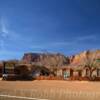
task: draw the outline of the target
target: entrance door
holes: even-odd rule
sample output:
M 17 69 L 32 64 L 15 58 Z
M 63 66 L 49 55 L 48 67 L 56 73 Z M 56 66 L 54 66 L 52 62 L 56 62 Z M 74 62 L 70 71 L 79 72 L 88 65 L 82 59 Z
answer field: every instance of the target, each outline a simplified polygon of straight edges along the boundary
M 70 72 L 68 71 L 64 71 L 64 79 L 66 79 L 70 77 Z

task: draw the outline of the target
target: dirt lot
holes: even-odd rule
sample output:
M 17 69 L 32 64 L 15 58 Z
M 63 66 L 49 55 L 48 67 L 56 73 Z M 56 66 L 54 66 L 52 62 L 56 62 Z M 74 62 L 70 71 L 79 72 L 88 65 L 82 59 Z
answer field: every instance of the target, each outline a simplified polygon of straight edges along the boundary
M 0 81 L 0 94 L 19 95 L 17 96 L 21 96 L 33 97 L 42 98 L 46 98 L 52 100 L 81 100 L 79 99 L 84 100 L 90 99 L 93 100 L 99 100 L 100 96 L 100 82 L 95 82 L 79 81 L 63 81 L 47 80 L 36 80 L 34 81 Z

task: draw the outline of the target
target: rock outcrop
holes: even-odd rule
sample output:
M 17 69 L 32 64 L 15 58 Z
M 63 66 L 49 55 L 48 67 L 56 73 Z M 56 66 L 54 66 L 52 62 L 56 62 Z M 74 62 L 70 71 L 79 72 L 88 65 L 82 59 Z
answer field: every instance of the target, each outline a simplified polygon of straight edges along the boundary
M 29 63 L 38 65 L 42 65 L 48 67 L 48 68 L 51 67 L 60 67 L 66 65 L 70 64 L 69 63 L 69 58 L 68 58 L 63 55 L 58 53 L 58 54 L 44 53 L 25 53 L 22 59 L 23 62 L 25 63 Z
M 90 51 L 92 50 L 89 50 L 82 52 L 78 54 L 68 57 L 67 57 L 63 55 L 58 53 L 59 54 L 44 53 L 25 53 L 22 59 L 22 62 L 29 64 L 29 63 L 32 64 L 45 66 L 49 68 L 50 67 L 61 67 L 63 66 L 74 65 L 72 66 L 77 65 L 82 65 L 86 60 L 91 59 L 100 59 L 100 50 Z
M 82 64 L 83 63 L 88 59 L 89 61 L 89 59 L 93 60 L 96 59 L 100 59 L 100 50 L 90 51 L 89 49 L 88 51 L 80 52 L 82 53 L 69 57 L 70 61 L 70 64 L 75 64 L 73 65 L 77 64 L 75 65 L 79 64 Z
M 20 73 L 21 71 L 22 76 L 26 75 L 28 72 L 38 70 L 36 69 L 40 69 L 41 72 L 41 69 L 43 73 L 49 70 L 50 72 L 50 73 L 55 71 L 57 69 L 55 68 L 61 67 L 59 68 L 63 67 L 61 68 L 67 67 L 71 67 L 77 69 L 81 69 L 85 66 L 83 65 L 87 66 L 86 65 L 87 64 L 88 67 L 89 64 L 86 63 L 84 63 L 88 61 L 90 63 L 91 66 L 92 62 L 97 61 L 96 64 L 96 66 L 94 67 L 100 68 L 100 50 L 91 51 L 89 50 L 87 51 L 86 51 L 79 53 L 79 54 L 68 57 L 65 56 L 61 54 L 57 53 L 58 54 L 44 53 L 25 53 L 22 59 L 22 60 L 19 61 L 15 60 L 10 60 L 6 62 L 8 62 L 12 64 L 12 63 L 16 65 L 15 67 L 17 70 L 18 72 L 18 69 Z M 4 65 L 3 66 L 3 62 L 0 62 L 0 74 L 1 72 L 0 76 L 2 76 L 2 69 Z M 46 70 L 47 67 L 48 70 Z M 43 69 L 44 67 L 45 69 Z M 48 71 L 47 73 L 49 73 Z

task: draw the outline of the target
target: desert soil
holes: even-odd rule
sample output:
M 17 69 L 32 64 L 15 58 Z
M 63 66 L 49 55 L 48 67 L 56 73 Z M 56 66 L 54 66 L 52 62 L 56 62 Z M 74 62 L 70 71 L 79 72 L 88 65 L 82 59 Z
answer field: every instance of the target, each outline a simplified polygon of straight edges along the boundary
M 86 93 L 96 93 L 96 92 L 100 94 L 100 82 L 88 82 L 88 81 L 56 81 L 56 80 L 35 80 L 35 81 L 0 81 L 0 93 L 2 93 L 2 91 L 4 91 L 5 90 L 6 91 L 6 90 L 13 91 L 13 90 L 28 90 L 29 91 L 30 90 L 31 91 L 31 90 L 37 90 L 37 91 L 39 93 L 39 92 L 42 92 L 43 93 L 43 91 L 44 91 L 44 93 L 46 93 L 47 98 L 49 98 L 49 96 L 47 96 L 47 95 L 49 95 L 49 92 L 48 91 L 50 91 L 50 93 L 52 92 L 51 97 L 50 97 L 51 99 L 54 100 L 52 97 L 52 94 L 54 94 L 55 93 L 55 96 L 57 96 L 58 95 L 59 96 L 59 93 L 60 93 L 60 95 L 62 95 L 63 97 L 66 98 L 66 97 L 64 97 L 65 95 L 68 96 L 66 95 L 66 92 L 70 91 L 70 94 L 71 92 L 76 92 L 77 94 L 78 92 L 80 93 L 80 92 L 84 92 L 84 93 L 86 92 Z M 45 94 L 43 94 L 43 97 L 45 98 Z M 89 95 L 92 98 L 91 100 L 93 99 L 94 100 L 91 96 L 92 96 L 92 94 L 91 95 Z M 96 98 L 100 97 L 100 95 L 99 96 L 97 95 L 97 97 Z M 81 100 L 85 100 L 85 99 L 81 99 Z M 88 98 L 88 95 L 87 95 L 87 98 Z M 65 100 L 65 99 L 62 99 L 62 100 Z M 99 100 L 99 99 L 96 99 L 96 100 Z M 45 92 L 44 90 L 46 90 Z M 65 94 L 64 96 L 63 94 Z M 57 100 L 57 99 L 54 99 Z M 63 90 L 65 90 L 63 91 Z M 54 93 L 53 92 L 54 91 Z M 42 97 L 41 95 L 40 95 Z M 38 91 L 39 91 L 39 92 Z M 9 93 L 8 93 L 9 94 Z M 57 95 L 56 95 L 57 94 Z M 54 95 L 53 95 L 54 96 Z M 83 95 L 84 96 L 84 95 Z M 60 98 L 60 97 L 59 97 Z M 59 99 L 60 100 L 60 99 Z M 70 100 L 70 99 L 69 99 Z M 74 99 L 73 99 L 74 100 Z

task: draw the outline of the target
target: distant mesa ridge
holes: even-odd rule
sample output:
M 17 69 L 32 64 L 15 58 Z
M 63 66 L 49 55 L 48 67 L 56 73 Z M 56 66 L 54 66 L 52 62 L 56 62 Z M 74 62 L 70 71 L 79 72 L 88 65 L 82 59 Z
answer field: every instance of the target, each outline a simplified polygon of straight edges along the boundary
M 58 67 L 70 65 L 78 65 L 83 63 L 87 60 L 85 59 L 92 59 L 90 58 L 96 59 L 100 59 L 100 50 L 90 51 L 92 50 L 89 50 L 82 52 L 78 54 L 68 57 L 64 56 L 64 55 L 59 53 L 55 54 L 49 53 L 25 53 L 22 59 L 23 62 L 25 63 L 29 63 L 34 64 L 43 65 L 47 67 Z
M 13 73 L 19 74 L 19 79 L 23 79 L 23 78 L 27 79 L 30 76 L 35 75 L 33 76 L 42 75 L 48 75 L 46 76 L 50 75 L 50 74 L 55 76 L 56 75 L 60 75 L 58 74 L 62 75 L 61 73 L 63 73 L 67 69 L 69 70 L 70 68 L 70 72 L 71 74 L 73 70 L 75 73 L 73 74 L 75 74 L 77 70 L 79 74 L 83 69 L 83 72 L 85 68 L 87 72 L 87 69 L 91 71 L 89 71 L 90 75 L 89 73 L 90 77 L 89 75 L 90 79 L 92 74 L 91 74 L 93 70 L 98 70 L 96 71 L 100 70 L 100 50 L 90 51 L 92 50 L 88 50 L 83 52 L 82 52 L 78 54 L 68 57 L 62 54 L 58 53 L 25 53 L 22 58 L 21 60 L 12 60 L 0 62 L 0 69 L 1 73 L 0 76 L 2 76 L 2 72 L 7 74 L 10 73 L 9 75 L 14 75 Z M 61 71 L 62 69 L 64 71 L 62 72 Z M 99 76 L 98 71 L 96 75 L 98 74 Z M 5 75 L 4 79 L 6 77 Z M 6 71 L 5 69 L 6 67 Z
M 56 67 L 65 65 L 69 64 L 69 58 L 68 58 L 65 56 L 59 53 L 55 54 L 49 53 L 25 53 L 22 59 L 22 61 L 26 63 L 30 63 L 34 64 L 43 65 L 48 67 L 53 66 L 58 66 Z
M 92 60 L 98 60 L 100 63 L 100 50 L 96 50 L 92 51 L 93 50 L 89 50 L 82 52 L 78 54 L 70 56 L 66 56 L 62 54 L 58 53 L 25 53 L 22 58 L 21 60 L 7 60 L 11 62 L 13 62 L 11 61 L 15 62 L 19 64 L 30 64 L 44 66 L 48 68 L 61 67 L 65 66 L 66 67 L 70 66 L 73 67 L 77 67 L 84 64 L 86 62 Z M 1 68 L 3 66 L 2 64 L 2 60 L 0 63 Z

